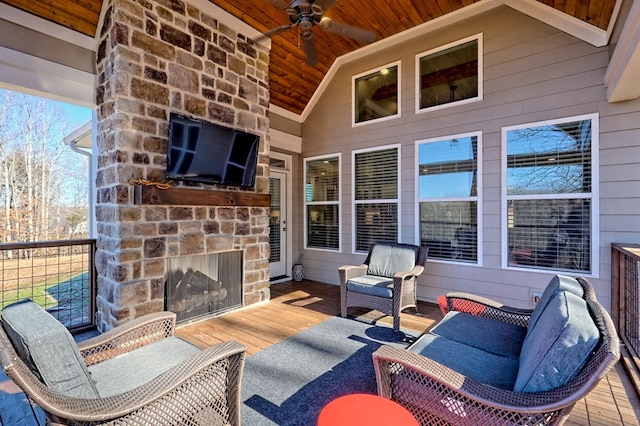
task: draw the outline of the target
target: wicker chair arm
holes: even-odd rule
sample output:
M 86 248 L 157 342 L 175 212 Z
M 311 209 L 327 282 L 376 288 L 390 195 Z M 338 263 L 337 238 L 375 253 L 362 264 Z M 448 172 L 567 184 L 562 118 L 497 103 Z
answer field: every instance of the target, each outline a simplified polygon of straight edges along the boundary
M 533 309 L 518 308 L 506 305 L 493 300 L 469 293 L 461 292 L 451 292 L 446 294 L 447 307 L 448 311 L 458 311 L 494 319 L 522 326 L 527 327 Z
M 174 335 L 176 319 L 176 314 L 172 312 L 159 312 L 142 316 L 97 336 L 79 343 L 78 347 L 84 358 L 87 365 L 92 365 L 133 350 L 146 345 Z
M 378 391 L 380 396 L 397 401 L 408 408 L 431 413 L 439 417 L 443 417 L 453 424 L 468 424 L 469 419 L 485 419 L 481 423 L 492 418 L 499 424 L 504 424 L 507 419 L 538 417 L 539 415 L 557 417 L 564 409 L 570 409 L 577 400 L 584 395 L 566 394 L 551 391 L 539 393 L 522 393 L 501 389 L 471 380 L 457 372 L 428 358 L 404 349 L 383 345 L 373 355 Z
M 342 285 L 346 285 L 346 282 L 351 279 L 360 276 L 365 275 L 369 265 L 363 264 L 361 265 L 345 265 L 338 268 L 340 279 Z
M 408 278 L 416 277 L 422 274 L 424 270 L 424 265 L 416 265 L 411 271 L 401 272 L 399 272 L 394 275 L 394 279 L 400 279 L 404 280 Z
M 127 421 L 122 424 L 136 424 L 135 411 L 143 412 L 148 407 L 166 402 L 161 410 L 168 423 L 173 423 L 168 419 L 176 419 L 193 414 L 188 412 L 196 407 L 208 407 L 213 404 L 222 405 L 227 402 L 215 400 L 224 396 L 230 407 L 239 407 L 241 378 L 245 359 L 246 348 L 237 342 L 229 341 L 211 347 L 201 351 L 145 384 L 129 391 L 109 397 L 94 399 L 82 399 L 69 397 L 53 392 L 38 380 L 27 368 L 21 373 L 27 380 L 21 380 L 20 387 L 27 386 L 29 396 L 47 412 L 62 419 L 84 422 L 104 422 L 127 416 Z M 232 417 L 239 418 L 239 412 Z M 214 383 L 219 378 L 219 384 Z M 12 377 L 16 375 L 8 373 Z

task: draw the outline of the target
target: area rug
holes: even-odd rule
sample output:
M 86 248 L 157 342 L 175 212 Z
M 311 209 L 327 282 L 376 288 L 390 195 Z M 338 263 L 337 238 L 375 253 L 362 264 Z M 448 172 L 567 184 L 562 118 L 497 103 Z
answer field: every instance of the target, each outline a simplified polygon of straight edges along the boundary
M 375 375 L 371 354 L 383 344 L 405 347 L 414 341 L 416 336 L 407 332 L 394 332 L 392 328 L 382 325 L 374 325 L 350 318 L 332 317 L 322 323 L 301 332 L 275 345 L 247 358 L 242 385 L 242 424 L 247 426 L 270 425 L 315 425 L 320 411 L 327 403 L 340 396 L 353 393 L 376 393 Z

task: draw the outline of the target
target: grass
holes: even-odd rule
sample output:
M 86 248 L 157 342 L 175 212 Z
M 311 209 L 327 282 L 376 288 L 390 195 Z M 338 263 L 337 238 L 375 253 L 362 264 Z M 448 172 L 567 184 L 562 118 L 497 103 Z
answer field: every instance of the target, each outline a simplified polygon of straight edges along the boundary
M 59 256 L 53 256 L 25 259 L 12 259 L 0 258 L 0 308 L 8 304 L 26 298 L 30 298 L 40 305 L 46 308 L 56 307 L 60 301 L 51 294 L 57 294 L 61 293 L 49 290 L 57 286 L 61 287 L 86 273 L 89 266 L 86 260 L 76 255 Z

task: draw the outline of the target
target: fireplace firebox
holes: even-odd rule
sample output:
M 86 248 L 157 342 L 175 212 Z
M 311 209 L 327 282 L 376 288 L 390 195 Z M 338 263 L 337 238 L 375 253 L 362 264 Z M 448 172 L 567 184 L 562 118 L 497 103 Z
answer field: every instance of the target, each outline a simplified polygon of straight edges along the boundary
M 177 322 L 184 322 L 204 316 L 217 315 L 241 307 L 243 303 L 242 279 L 243 273 L 243 254 L 242 249 L 219 253 L 174 257 L 167 259 L 167 277 L 165 283 L 165 309 L 177 313 Z

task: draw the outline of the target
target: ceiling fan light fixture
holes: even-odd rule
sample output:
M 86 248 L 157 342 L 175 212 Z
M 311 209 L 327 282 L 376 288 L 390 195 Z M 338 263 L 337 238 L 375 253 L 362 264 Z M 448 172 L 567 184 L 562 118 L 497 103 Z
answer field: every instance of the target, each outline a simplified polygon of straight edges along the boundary
M 325 17 L 327 16 L 323 17 L 322 17 L 318 25 L 324 30 L 328 30 L 332 25 L 332 19 L 329 17 Z

